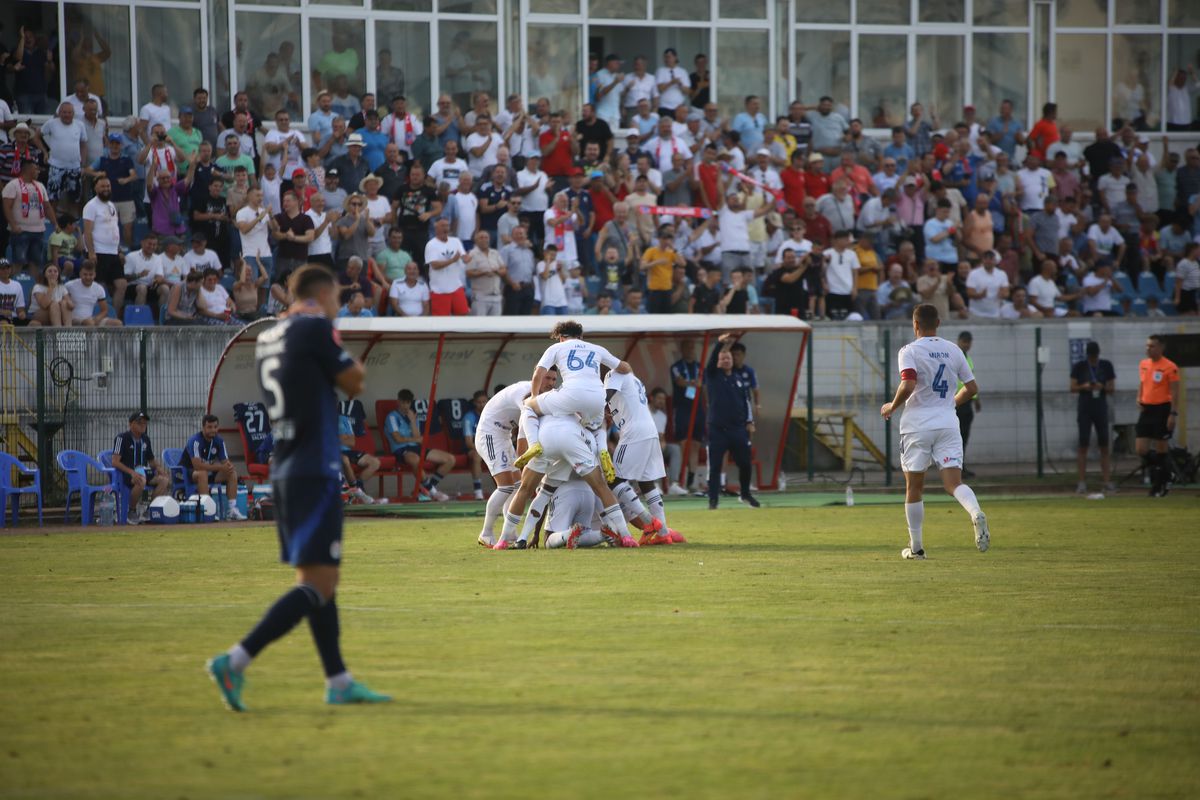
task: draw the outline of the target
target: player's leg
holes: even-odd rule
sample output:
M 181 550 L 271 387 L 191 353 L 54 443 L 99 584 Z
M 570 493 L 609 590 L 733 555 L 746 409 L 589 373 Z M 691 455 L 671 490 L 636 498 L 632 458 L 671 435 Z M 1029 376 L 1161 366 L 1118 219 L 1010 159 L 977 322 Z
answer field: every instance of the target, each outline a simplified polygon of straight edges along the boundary
M 525 543 L 545 521 L 546 511 L 553 499 L 558 486 L 550 484 L 547 480 L 543 480 L 540 486 L 536 489 L 535 494 L 524 520 L 517 542 Z
M 923 524 L 924 516 L 923 491 L 925 474 L 932 461 L 931 444 L 931 434 L 927 432 L 901 433 L 900 442 L 900 460 L 906 483 L 905 514 L 909 533 L 910 545 L 901 552 L 903 558 L 920 560 L 925 558 L 923 546 Z
M 937 432 L 932 448 L 933 462 L 941 467 L 943 485 L 947 492 L 955 498 L 971 517 L 976 545 L 980 552 L 986 552 L 990 545 L 990 534 L 986 517 L 973 490 L 966 484 L 962 482 L 962 461 L 961 438 L 955 429 L 945 429 Z
M 472 479 L 473 487 L 473 495 L 475 500 L 483 500 L 482 481 L 482 467 L 483 461 L 475 448 L 474 440 L 467 440 L 465 443 L 465 448 L 467 452 L 469 468 Z
M 219 471 L 219 477 L 226 487 L 226 497 L 231 507 L 233 507 L 237 497 L 237 491 L 238 479 L 236 469 L 232 463 L 230 463 L 221 467 Z
M 710 510 L 718 508 L 720 493 L 720 471 L 729 447 L 728 436 L 723 429 L 714 426 L 709 432 L 708 459 L 708 497 Z
M 133 519 L 146 486 L 146 478 L 141 474 L 136 472 L 133 476 L 123 475 L 130 493 L 128 513 L 128 518 Z
M 638 485 L 645 505 L 651 516 L 661 522 L 664 528 L 667 529 L 667 521 L 665 511 L 665 504 L 660 484 L 657 480 L 641 480 Z
M 643 530 L 653 522 L 654 518 L 629 481 L 619 476 L 617 481 L 610 484 L 610 489 L 620 505 L 627 519 Z M 620 448 L 618 448 L 618 456 L 620 453 Z
M 197 488 L 197 492 L 201 497 L 209 495 L 209 472 L 201 470 L 195 470 L 193 474 L 192 478 Z
M 532 498 L 543 477 L 543 474 L 527 466 L 522 473 L 517 489 L 509 503 L 504 515 L 504 522 L 501 535 L 493 549 L 507 549 L 508 543 L 516 540 L 518 535 L 518 528 L 527 505 Z
M 358 464 L 363 470 L 360 476 L 360 481 L 364 483 L 375 477 L 380 469 L 381 463 L 377 457 L 371 454 L 364 454 L 360 459 Z
M 495 544 L 494 530 L 495 522 L 505 511 L 520 486 L 520 473 L 511 470 L 495 474 L 493 477 L 497 484 L 497 488 L 488 499 L 485 509 L 485 515 L 482 529 L 478 538 L 480 544 L 489 547 Z
M 440 491 L 438 487 L 440 483 L 453 468 L 455 460 L 453 455 L 435 448 L 426 451 L 426 461 L 433 464 L 434 468 L 426 477 L 422 484 L 425 491 L 437 501 L 444 502 L 450 500 L 449 496 Z
M 1090 418 L 1080 414 L 1077 418 L 1078 433 L 1077 452 L 1077 470 L 1078 480 L 1076 490 L 1077 494 L 1086 494 L 1087 490 L 1086 475 L 1086 465 L 1088 452 L 1090 444 L 1090 438 L 1092 423 Z
M 731 435 L 730 454 L 738 468 L 739 478 L 739 500 L 750 507 L 757 508 L 761 505 L 752 492 L 753 485 L 752 452 L 749 434 L 744 430 L 740 430 Z
M 631 536 L 619 503 L 613 493 L 605 482 L 601 471 L 599 467 L 584 475 L 580 475 L 602 501 L 604 507 L 601 517 L 604 526 L 603 530 L 613 532 L 622 547 L 637 547 L 637 543 Z

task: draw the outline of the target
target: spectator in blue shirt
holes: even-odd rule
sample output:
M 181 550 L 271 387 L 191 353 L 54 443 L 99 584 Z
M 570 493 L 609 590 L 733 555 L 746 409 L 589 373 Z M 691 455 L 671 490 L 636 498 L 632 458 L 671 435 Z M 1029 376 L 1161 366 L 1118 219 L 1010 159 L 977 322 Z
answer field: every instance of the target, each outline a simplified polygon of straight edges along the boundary
M 904 128 L 896 125 L 892 130 L 892 142 L 885 147 L 883 152 L 885 159 L 890 158 L 896 160 L 897 172 L 902 175 L 906 173 L 908 161 L 916 156 L 915 149 L 907 142 L 907 135 Z
M 375 311 L 367 306 L 361 289 L 357 288 L 352 290 L 347 302 L 339 310 L 337 316 L 340 318 L 346 317 L 363 318 L 372 318 L 376 316 Z
M 999 115 L 993 118 L 988 124 L 986 129 L 990 136 L 992 143 L 1006 153 L 1010 158 L 1014 158 L 1016 146 L 1024 143 L 1025 139 L 1023 126 L 1020 121 L 1013 117 L 1013 105 L 1011 101 L 1006 99 L 1001 102 Z
M 475 450 L 474 439 L 481 413 L 489 398 L 487 392 L 483 390 L 475 391 L 472 400 L 472 408 L 466 412 L 463 418 L 463 434 L 464 444 L 469 460 L 473 483 L 474 500 L 483 500 L 482 483 L 482 459 Z
M 764 137 L 764 131 L 768 123 L 767 117 L 760 110 L 760 101 L 757 95 L 751 95 L 746 97 L 744 102 L 745 110 L 737 114 L 731 122 L 731 128 L 739 132 L 742 144 L 746 152 L 755 152 L 762 144 Z
M 333 121 L 336 115 L 331 111 L 333 98 L 329 91 L 321 91 L 317 96 L 316 101 L 317 109 L 308 117 L 307 126 L 313 137 L 314 148 L 320 149 L 326 140 L 333 134 Z
M 956 244 L 959 233 L 953 221 L 949 218 L 951 209 L 951 201 L 945 197 L 937 201 L 936 216 L 926 221 L 923 228 L 925 244 L 925 257 L 937 261 L 943 274 L 956 270 L 958 262 L 958 254 Z
M 225 444 L 219 434 L 219 417 L 207 413 L 202 419 L 202 429 L 188 440 L 184 449 L 181 464 L 190 474 L 200 496 L 209 496 L 209 483 L 225 483 L 228 503 L 227 519 L 242 520 L 247 519 L 236 506 L 238 480 L 236 470 L 228 455 Z
M 355 431 L 355 420 L 349 416 L 338 414 L 338 435 L 341 448 L 342 470 L 346 481 L 351 488 L 351 494 L 361 502 L 368 504 L 377 503 L 375 499 L 366 494 L 363 485 L 377 474 L 381 465 L 380 459 L 373 454 L 354 449 L 357 439 Z M 356 468 L 362 470 L 356 479 Z

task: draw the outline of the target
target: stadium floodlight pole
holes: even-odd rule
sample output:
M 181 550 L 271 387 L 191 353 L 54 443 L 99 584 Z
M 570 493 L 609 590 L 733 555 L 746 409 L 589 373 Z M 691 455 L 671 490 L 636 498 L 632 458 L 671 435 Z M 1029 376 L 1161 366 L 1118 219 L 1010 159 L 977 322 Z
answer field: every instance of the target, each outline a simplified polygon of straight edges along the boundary
M 429 395 L 425 428 L 421 439 L 418 466 L 414 483 L 413 496 L 415 500 L 419 496 L 427 448 L 433 420 L 436 410 L 436 395 L 444 344 L 446 335 L 444 332 L 439 335 Z
M 686 438 L 682 455 L 682 465 L 679 480 L 680 485 L 686 484 L 687 468 L 689 462 L 690 448 L 701 392 L 697 391 L 692 400 L 692 406 L 689 418 Z M 706 367 L 709 347 L 711 336 L 711 331 L 706 331 L 704 337 L 699 365 L 700 373 L 703 377 Z
M 1036 380 L 1036 435 L 1037 475 L 1039 479 L 1044 478 L 1044 463 L 1043 432 L 1044 418 L 1042 377 L 1043 367 L 1041 355 L 1042 331 L 1040 326 L 1035 328 L 1035 358 Z
M 890 328 L 885 327 L 883 331 L 883 364 L 884 394 L 885 398 L 893 396 L 890 380 L 891 374 L 891 361 Z M 892 463 L 893 449 L 891 431 L 891 415 L 884 419 L 885 433 L 885 485 L 891 487 L 893 480 L 893 468 Z

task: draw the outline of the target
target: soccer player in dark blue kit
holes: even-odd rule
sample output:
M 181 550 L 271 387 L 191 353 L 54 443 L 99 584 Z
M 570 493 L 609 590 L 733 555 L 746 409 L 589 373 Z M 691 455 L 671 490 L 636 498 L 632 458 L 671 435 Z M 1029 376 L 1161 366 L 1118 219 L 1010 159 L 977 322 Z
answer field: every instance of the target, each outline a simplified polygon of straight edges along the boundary
M 338 312 L 338 293 L 334 275 L 321 265 L 306 265 L 293 273 L 288 283 L 296 300 L 282 321 L 259 336 L 256 346 L 257 371 L 275 442 L 271 471 L 273 495 L 282 560 L 297 568 L 297 584 L 281 596 L 243 640 L 207 663 L 207 671 L 217 684 L 227 705 L 236 712 L 245 710 L 241 696 L 246 666 L 269 644 L 290 632 L 302 619 L 307 618 L 327 679 L 326 703 L 337 704 L 386 702 L 392 698 L 374 692 L 352 678 L 342 661 L 336 593 L 339 576 L 342 533 L 341 468 L 336 388 L 351 398 L 362 392 L 365 371 L 362 365 L 341 347 L 331 321 Z
M 708 411 L 708 460 L 709 474 L 708 493 L 710 510 L 717 509 L 721 488 L 720 474 L 726 453 L 733 459 L 739 470 L 740 501 L 756 509 L 761 504 L 751 493 L 751 436 L 754 432 L 754 414 L 747 380 L 734 371 L 731 349 L 735 338 L 733 333 L 724 333 L 719 338 L 720 347 L 714 348 L 705 370 L 705 387 L 709 402 Z

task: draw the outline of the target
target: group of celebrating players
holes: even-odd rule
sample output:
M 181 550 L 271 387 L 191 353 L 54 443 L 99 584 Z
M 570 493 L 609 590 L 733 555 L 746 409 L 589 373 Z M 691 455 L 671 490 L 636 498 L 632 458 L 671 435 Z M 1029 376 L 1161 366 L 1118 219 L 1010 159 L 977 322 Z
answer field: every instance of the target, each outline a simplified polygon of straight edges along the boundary
M 582 325 L 560 322 L 530 381 L 512 384 L 485 405 L 475 435 L 476 450 L 486 461 L 499 489 L 490 497 L 479 543 L 495 550 L 530 548 L 548 514 L 547 546 L 572 548 L 610 544 L 622 547 L 682 543 L 684 538 L 667 527 L 659 482 L 666 473 L 644 386 L 628 365 L 597 344 L 584 341 Z M 363 391 L 364 365 L 343 349 L 333 324 L 339 305 L 334 274 L 320 265 L 307 265 L 293 272 L 289 283 L 295 302 L 277 324 L 260 334 L 255 345 L 258 378 L 276 442 L 271 472 L 282 561 L 296 567 L 297 579 L 243 639 L 205 664 L 228 708 L 243 712 L 244 671 L 261 651 L 307 618 L 326 676 L 327 704 L 377 703 L 391 700 L 353 679 L 342 659 L 336 592 L 339 580 L 342 532 L 342 464 L 336 391 L 353 398 Z M 907 485 L 906 510 L 910 541 L 901 556 L 922 561 L 923 489 L 925 470 L 937 463 L 946 489 L 970 515 L 979 551 L 989 547 L 988 523 L 972 490 L 961 482 L 963 446 L 954 409 L 977 393 L 977 385 L 961 349 L 936 335 L 939 321 L 935 306 L 919 305 L 912 314 L 915 339 L 900 350 L 901 382 L 894 399 L 880 408 L 886 419 L 902 407 L 901 457 Z M 605 444 L 606 408 L 621 433 L 612 464 Z M 627 519 L 642 529 L 640 542 L 631 536 Z M 494 536 L 494 523 L 503 514 L 501 537 Z M 722 335 L 722 356 L 733 340 Z

